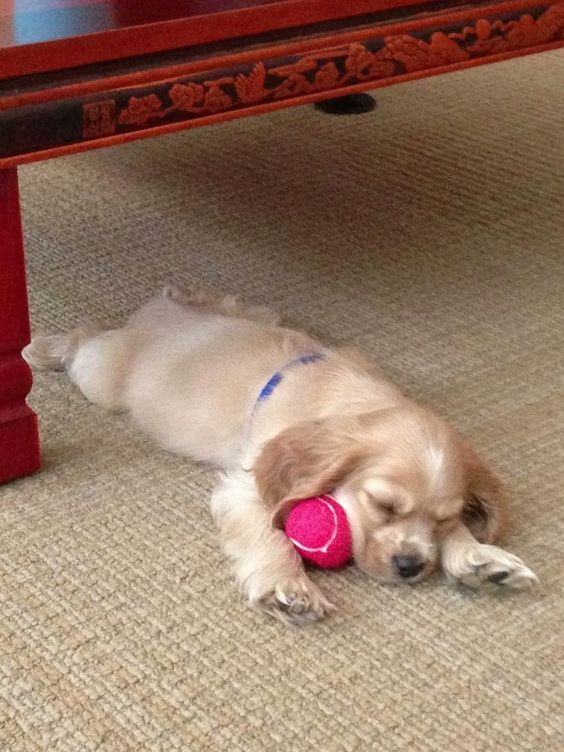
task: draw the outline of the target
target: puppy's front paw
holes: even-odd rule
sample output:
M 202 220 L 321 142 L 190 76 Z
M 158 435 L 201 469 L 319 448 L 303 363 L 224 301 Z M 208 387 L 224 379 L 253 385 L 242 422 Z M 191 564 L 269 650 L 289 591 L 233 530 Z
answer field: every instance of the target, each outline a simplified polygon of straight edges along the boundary
M 320 590 L 304 575 L 304 577 L 278 582 L 273 589 L 260 598 L 256 605 L 262 610 L 284 622 L 296 626 L 302 626 L 322 619 L 335 611 L 334 605 L 328 601 Z
M 447 565 L 443 562 L 444 569 L 449 579 L 475 589 L 486 583 L 492 583 L 499 586 L 517 590 L 527 590 L 538 584 L 538 578 L 531 569 L 527 567 L 520 558 L 494 545 L 479 544 L 462 548 L 455 556 L 451 557 Z

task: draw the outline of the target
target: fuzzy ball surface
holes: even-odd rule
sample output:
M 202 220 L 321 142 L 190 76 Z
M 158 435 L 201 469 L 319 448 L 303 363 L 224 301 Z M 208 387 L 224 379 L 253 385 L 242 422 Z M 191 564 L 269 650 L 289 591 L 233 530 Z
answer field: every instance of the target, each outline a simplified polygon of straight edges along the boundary
M 344 509 L 330 496 L 324 495 L 302 500 L 295 505 L 288 516 L 285 526 L 285 532 L 303 558 L 323 568 L 334 568 L 342 566 L 352 558 L 352 540 L 350 528 Z

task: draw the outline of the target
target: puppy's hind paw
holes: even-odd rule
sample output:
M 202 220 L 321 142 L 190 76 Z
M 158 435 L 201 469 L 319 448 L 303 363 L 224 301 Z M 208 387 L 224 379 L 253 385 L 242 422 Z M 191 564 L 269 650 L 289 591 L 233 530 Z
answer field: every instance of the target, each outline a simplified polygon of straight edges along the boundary
M 42 370 L 64 371 L 70 364 L 80 343 L 95 336 L 108 327 L 97 321 L 91 321 L 67 333 L 55 334 L 38 334 L 33 337 L 31 342 L 22 350 L 22 357 L 33 369 Z
M 69 345 L 69 336 L 65 334 L 46 335 L 42 334 L 34 336 L 31 342 L 22 350 L 22 356 L 27 363 L 35 369 L 40 370 L 52 370 L 59 371 L 64 370 L 65 357 L 67 353 Z
M 169 283 L 163 288 L 161 292 L 161 296 L 166 299 L 170 300 L 180 305 L 185 305 L 189 304 L 190 300 L 189 295 L 179 286 L 173 283 Z

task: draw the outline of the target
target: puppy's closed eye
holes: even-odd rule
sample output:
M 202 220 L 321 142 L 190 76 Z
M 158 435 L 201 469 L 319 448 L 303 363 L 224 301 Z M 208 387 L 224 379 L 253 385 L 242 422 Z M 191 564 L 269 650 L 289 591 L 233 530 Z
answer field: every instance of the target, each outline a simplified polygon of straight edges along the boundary
M 393 499 L 385 498 L 376 498 L 369 496 L 370 502 L 372 507 L 382 519 L 384 523 L 389 523 L 398 517 L 399 512 L 397 503 Z
M 392 516 L 397 512 L 396 506 L 394 502 L 388 501 L 377 501 L 376 503 L 380 511 L 387 515 Z
M 400 515 L 398 507 L 393 501 L 379 501 L 378 504 L 378 508 L 380 512 L 384 519 L 384 524 L 389 524 L 397 519 Z
M 434 520 L 436 530 L 441 534 L 445 534 L 454 528 L 460 519 L 460 515 L 458 512 L 447 517 L 442 517 Z

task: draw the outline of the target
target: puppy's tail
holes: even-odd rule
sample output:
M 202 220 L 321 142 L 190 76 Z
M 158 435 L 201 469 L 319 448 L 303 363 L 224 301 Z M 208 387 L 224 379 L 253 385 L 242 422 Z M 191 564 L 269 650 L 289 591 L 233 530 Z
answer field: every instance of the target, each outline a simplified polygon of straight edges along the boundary
M 31 367 L 38 370 L 46 370 L 63 371 L 69 368 L 81 343 L 95 336 L 103 330 L 102 326 L 92 323 L 63 334 L 38 334 L 33 337 L 31 343 L 22 350 L 22 357 Z

